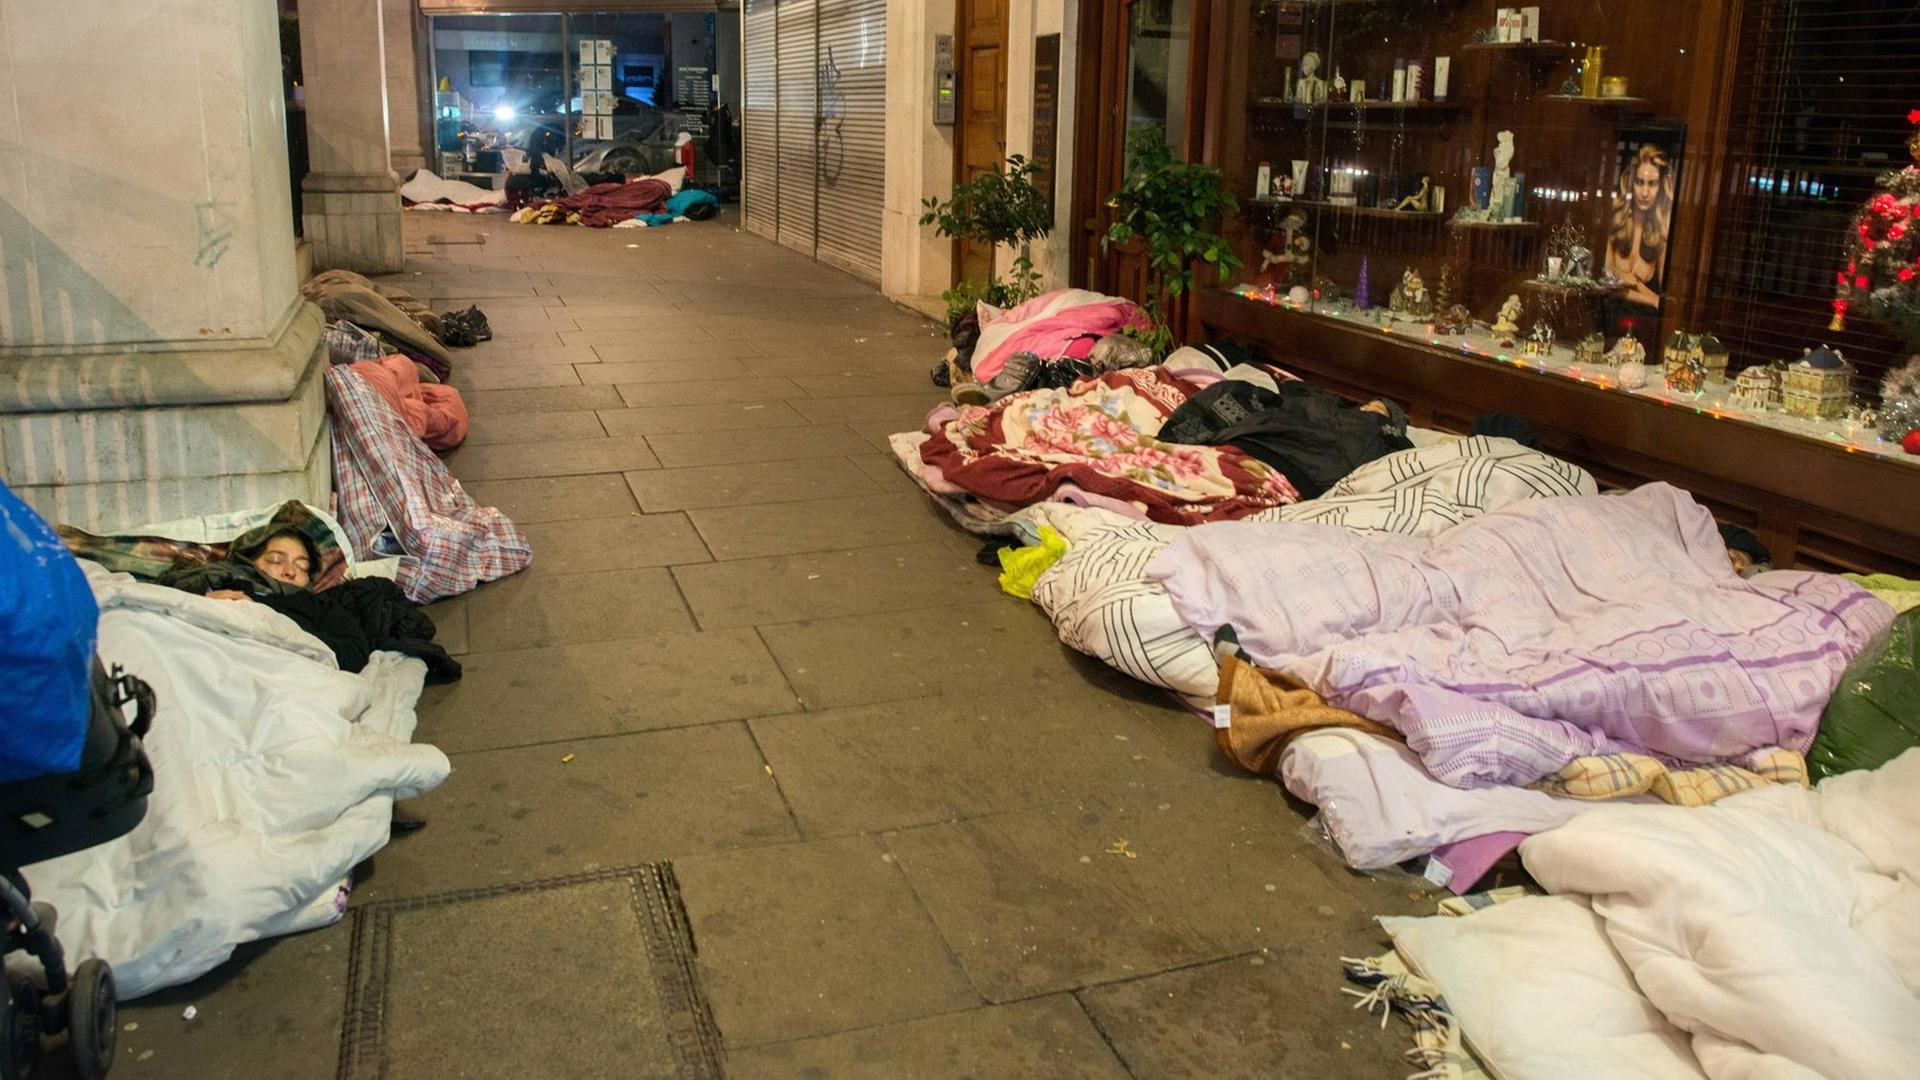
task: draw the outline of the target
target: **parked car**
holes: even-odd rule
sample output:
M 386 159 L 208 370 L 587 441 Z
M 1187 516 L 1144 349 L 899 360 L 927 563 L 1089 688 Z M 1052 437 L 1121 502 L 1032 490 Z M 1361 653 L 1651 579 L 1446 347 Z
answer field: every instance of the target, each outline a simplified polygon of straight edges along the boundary
M 613 116 L 615 136 L 612 140 L 574 140 L 574 169 L 583 172 L 617 172 L 630 176 L 658 173 L 675 165 L 674 140 L 686 127 L 681 113 L 658 110 L 624 97 Z

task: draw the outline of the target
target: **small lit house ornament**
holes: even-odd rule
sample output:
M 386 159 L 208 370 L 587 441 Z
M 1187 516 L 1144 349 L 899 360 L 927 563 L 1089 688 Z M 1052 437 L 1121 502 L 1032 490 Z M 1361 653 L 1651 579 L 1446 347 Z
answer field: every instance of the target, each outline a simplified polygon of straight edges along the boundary
M 1574 348 L 1574 362 L 1578 364 L 1600 366 L 1608 364 L 1606 345 L 1604 335 L 1597 331 L 1583 338 Z
M 1713 333 L 1703 333 L 1694 338 L 1692 346 L 1692 355 L 1699 365 L 1704 368 L 1706 380 L 1722 384 L 1726 381 L 1729 355 L 1729 351 Z
M 1783 408 L 1789 415 L 1809 419 L 1834 419 L 1844 416 L 1849 400 L 1853 367 L 1839 351 L 1824 345 L 1816 349 L 1806 350 L 1801 358 L 1788 365 L 1783 382 Z
M 1677 329 L 1668 340 L 1662 351 L 1662 364 L 1666 379 L 1671 387 L 1677 375 L 1684 381 L 1683 372 L 1695 343 L 1695 337 Z
M 1742 370 L 1734 381 L 1729 400 L 1736 406 L 1756 412 L 1764 412 L 1772 406 L 1774 393 L 1775 376 L 1766 365 L 1755 365 Z
M 1706 369 L 1701 354 L 1695 345 L 1690 344 L 1688 349 L 1681 355 L 1677 367 L 1669 360 L 1665 369 L 1666 385 L 1670 391 L 1686 394 L 1696 394 L 1702 391 L 1706 378 Z
M 1532 325 L 1524 340 L 1523 348 L 1526 355 L 1532 357 L 1545 357 L 1550 355 L 1556 343 L 1557 335 L 1552 325 L 1544 319 Z
M 1636 338 L 1629 334 L 1618 339 L 1605 355 L 1605 363 L 1610 366 L 1619 367 L 1628 363 L 1643 365 L 1646 360 L 1645 348 Z

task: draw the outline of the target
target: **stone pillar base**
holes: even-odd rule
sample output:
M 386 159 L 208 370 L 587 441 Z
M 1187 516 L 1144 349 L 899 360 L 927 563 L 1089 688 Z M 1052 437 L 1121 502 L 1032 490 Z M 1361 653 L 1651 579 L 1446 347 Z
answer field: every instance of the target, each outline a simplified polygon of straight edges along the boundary
M 395 174 L 402 182 L 419 169 L 428 167 L 427 157 L 423 148 L 416 146 L 409 147 L 395 147 L 391 153 L 391 165 Z
M 316 306 L 300 301 L 276 338 L 261 348 L 65 356 L 0 357 L 0 469 L 16 492 L 46 518 L 96 532 L 113 531 L 144 523 L 266 505 L 294 498 L 325 507 L 332 487 L 323 373 L 327 363 L 320 336 L 325 322 Z
M 303 238 L 312 245 L 314 270 L 345 269 L 367 274 L 398 272 L 404 265 L 404 251 L 398 183 L 391 172 L 374 175 L 309 173 L 302 182 L 302 214 Z

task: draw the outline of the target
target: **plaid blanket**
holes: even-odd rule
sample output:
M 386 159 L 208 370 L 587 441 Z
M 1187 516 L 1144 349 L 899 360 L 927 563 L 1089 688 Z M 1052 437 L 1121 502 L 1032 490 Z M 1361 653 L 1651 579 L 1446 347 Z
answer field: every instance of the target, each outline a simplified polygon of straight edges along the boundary
M 357 553 L 367 558 L 385 554 L 377 545 L 386 533 L 398 544 L 402 557 L 396 579 L 409 598 L 422 604 L 469 591 L 478 584 L 514 573 L 531 563 L 531 549 L 524 533 L 496 508 L 478 506 L 442 464 L 407 427 L 403 418 L 361 377 L 346 367 L 333 367 L 324 373 L 332 424 L 333 465 L 338 517 Z

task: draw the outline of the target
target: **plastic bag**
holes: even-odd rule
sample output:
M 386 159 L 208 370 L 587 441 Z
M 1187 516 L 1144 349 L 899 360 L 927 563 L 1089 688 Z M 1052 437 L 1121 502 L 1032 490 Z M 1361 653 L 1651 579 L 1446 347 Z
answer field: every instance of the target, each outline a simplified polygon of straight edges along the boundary
M 46 522 L 0 482 L 0 782 L 77 769 L 91 709 L 90 678 L 98 615 L 91 588 L 77 562 Z
M 998 581 L 1001 589 L 1010 595 L 1030 600 L 1034 586 L 1040 576 L 1063 556 L 1069 547 L 1066 541 L 1052 526 L 1043 526 L 1039 533 L 1039 543 L 1034 546 L 1002 549 L 997 556 L 1003 569 Z
M 1876 768 L 1920 743 L 1920 607 L 1896 616 L 1884 637 L 1878 638 L 1847 667 L 1823 714 L 1820 728 L 1807 755 L 1809 772 L 1814 782 L 1844 771 Z

